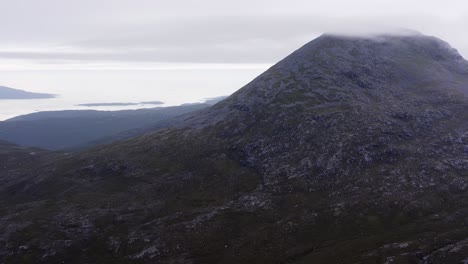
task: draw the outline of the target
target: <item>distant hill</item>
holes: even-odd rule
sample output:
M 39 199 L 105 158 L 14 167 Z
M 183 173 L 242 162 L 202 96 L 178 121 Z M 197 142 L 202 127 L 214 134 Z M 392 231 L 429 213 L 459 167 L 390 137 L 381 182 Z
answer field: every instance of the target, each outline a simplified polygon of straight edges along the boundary
M 3 86 L 0 86 L 0 100 L 5 99 L 45 99 L 52 98 L 56 97 L 56 95 L 43 93 L 35 93 L 29 92 L 22 90 L 15 89 Z
M 62 111 L 42 112 L 18 117 L 0 123 L 0 138 L 22 146 L 37 147 L 52 150 L 56 150 L 72 148 L 85 144 L 89 146 L 95 145 L 86 143 L 118 134 L 125 131 L 148 126 L 173 117 L 207 107 L 209 105 L 201 104 L 195 105 L 170 107 L 147 109 L 114 111 L 76 110 Z
M 104 103 L 92 103 L 78 104 L 78 106 L 92 107 L 103 106 L 129 106 L 148 105 L 160 105 L 164 104 L 163 102 L 159 101 L 148 101 L 146 102 L 139 102 L 135 103 L 129 102 L 122 102 Z
M 216 102 L 210 99 L 206 103 L 188 104 L 179 106 L 167 107 L 160 107 L 148 109 L 113 111 L 76 110 L 40 112 L 16 117 L 2 122 L 0 122 L 0 139 L 15 143 L 21 146 L 36 147 L 51 150 L 76 149 L 81 149 L 113 142 L 171 126 L 173 118 L 188 113 L 206 108 Z

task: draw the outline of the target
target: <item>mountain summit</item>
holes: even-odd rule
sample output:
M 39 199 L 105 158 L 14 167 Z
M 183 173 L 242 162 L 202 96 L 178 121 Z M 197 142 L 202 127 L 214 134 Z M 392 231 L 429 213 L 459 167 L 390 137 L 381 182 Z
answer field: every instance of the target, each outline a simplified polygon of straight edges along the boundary
M 465 81 L 468 64 L 449 44 L 436 38 L 420 34 L 402 35 L 377 35 L 370 37 L 354 37 L 325 34 L 312 41 L 278 63 L 232 96 L 221 105 L 225 106 L 236 105 L 263 107 L 284 106 L 289 103 L 300 104 L 313 104 L 317 107 L 321 104 L 340 103 L 351 100 L 367 100 L 359 94 L 374 94 L 380 96 L 392 89 L 415 89 L 428 83 L 446 81 L 446 84 L 437 84 L 441 87 L 458 89 L 464 92 L 468 92 Z M 212 112 L 218 112 L 219 108 L 212 108 Z M 348 98 L 353 95 L 353 99 Z
M 467 210 L 468 128 L 468 64 L 452 47 L 437 38 L 416 34 L 400 36 L 348 37 L 324 35 L 307 44 L 271 68 L 231 96 L 210 108 L 188 117 L 171 128 L 81 153 L 56 156 L 28 167 L 7 170 L 8 177 L 0 186 L 2 217 L 0 223 L 5 231 L 1 239 L 0 256 L 11 262 L 34 263 L 37 259 L 50 263 L 101 263 L 105 261 L 116 263 L 456 263 L 465 259 L 468 252 Z

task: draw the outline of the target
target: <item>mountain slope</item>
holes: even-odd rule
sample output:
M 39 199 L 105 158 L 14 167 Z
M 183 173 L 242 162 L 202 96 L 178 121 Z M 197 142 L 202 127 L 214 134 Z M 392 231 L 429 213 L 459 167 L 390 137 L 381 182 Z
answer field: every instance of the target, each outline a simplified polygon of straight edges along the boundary
M 30 179 L 28 175 L 26 178 L 22 172 L 25 168 L 32 169 L 38 166 L 42 167 L 47 165 L 56 158 L 60 154 L 52 153 L 36 148 L 28 148 L 20 147 L 9 142 L 3 141 L 0 140 L 0 190 L 5 191 L 11 186 L 15 185 L 19 182 Z
M 0 86 L 0 100 L 3 99 L 43 99 L 54 98 L 55 96 L 56 95 L 41 93 L 34 93 L 16 89 L 11 88 L 3 86 Z
M 0 190 L 3 214 L 0 225 L 16 232 L 4 232 L 0 254 L 7 262 L 22 260 L 25 264 L 40 259 L 49 263 L 83 263 L 345 263 L 460 263 L 468 253 L 467 231 L 468 207 L 467 187 L 468 103 L 465 96 L 468 90 L 468 64 L 446 42 L 422 35 L 357 38 L 324 35 L 306 45 L 277 64 L 233 95 L 212 107 L 187 117 L 175 127 L 85 152 L 52 159 L 53 163 L 20 171 L 14 182 L 7 181 Z

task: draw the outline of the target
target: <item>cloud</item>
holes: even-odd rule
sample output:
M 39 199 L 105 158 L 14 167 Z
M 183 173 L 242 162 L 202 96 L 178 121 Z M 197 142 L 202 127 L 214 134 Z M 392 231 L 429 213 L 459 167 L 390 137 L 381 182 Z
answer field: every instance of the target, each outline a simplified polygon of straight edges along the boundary
M 0 48 L 0 59 L 17 59 L 35 61 L 43 63 L 71 63 L 112 62 L 117 63 L 140 62 L 165 63 L 274 63 L 309 41 L 325 32 L 357 34 L 386 31 L 392 28 L 403 28 L 414 29 L 430 35 L 434 35 L 448 41 L 466 57 L 468 57 L 468 38 L 464 34 L 468 19 L 464 12 L 457 12 L 453 6 L 445 7 L 445 12 L 452 12 L 452 16 L 445 15 L 434 8 L 429 8 L 431 12 L 421 13 L 416 5 L 408 4 L 406 11 L 399 11 L 388 1 L 381 2 L 390 10 L 379 10 L 369 1 L 365 8 L 356 9 L 347 2 L 340 2 L 341 5 L 350 7 L 349 11 L 338 10 L 333 11 L 331 4 L 317 4 L 314 11 L 308 11 L 312 5 L 296 0 L 304 5 L 304 10 L 295 9 L 296 14 L 288 7 L 280 4 L 272 5 L 265 1 L 253 1 L 253 13 L 249 13 L 246 8 L 229 12 L 230 5 L 213 4 L 221 10 L 217 13 L 211 10 L 204 11 L 191 0 L 187 5 L 193 7 L 193 12 L 186 8 L 177 10 L 175 6 L 161 5 L 162 10 L 171 11 L 168 16 L 157 10 L 153 18 L 145 7 L 157 7 L 149 1 L 142 1 L 140 6 L 130 6 L 128 1 L 120 0 L 114 3 L 115 14 L 100 20 L 98 15 L 104 13 L 106 5 L 102 3 L 93 8 L 90 1 L 85 0 L 76 13 L 85 13 L 87 20 L 83 20 L 81 16 L 72 16 L 68 20 L 63 13 L 58 17 L 65 22 L 63 26 L 56 25 L 55 20 L 40 21 L 39 25 L 47 26 L 43 37 L 40 32 L 32 32 L 32 40 L 16 39 L 17 45 L 24 49 Z M 35 43 L 36 40 L 43 49 L 28 47 L 27 43 Z M 426 7 L 435 7 L 436 3 L 432 1 L 426 1 Z M 83 6 L 89 8 L 92 12 L 83 12 Z M 284 6 L 284 12 L 280 15 L 281 10 L 279 6 Z M 266 11 L 258 11 L 264 5 Z

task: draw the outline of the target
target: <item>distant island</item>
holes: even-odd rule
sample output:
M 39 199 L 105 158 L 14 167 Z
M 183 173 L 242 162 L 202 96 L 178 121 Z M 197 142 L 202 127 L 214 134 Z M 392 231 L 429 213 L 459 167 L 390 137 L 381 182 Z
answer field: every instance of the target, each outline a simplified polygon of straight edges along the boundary
M 105 103 L 94 103 L 78 104 L 77 106 L 93 107 L 106 106 L 128 106 L 145 105 L 143 104 L 149 105 L 147 104 L 154 105 L 160 105 L 164 104 L 163 102 L 159 101 L 150 101 L 146 102 L 142 102 L 134 103 L 126 102 L 128 103 L 123 102 Z
M 3 86 L 0 86 L 0 100 L 5 100 L 10 99 L 8 100 L 31 99 L 46 99 L 55 98 L 56 96 L 57 95 L 42 93 L 38 93 L 28 92 L 23 90 L 15 89 Z

